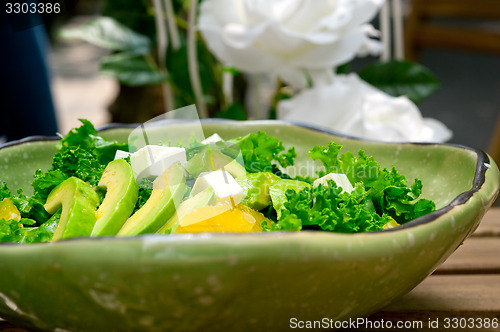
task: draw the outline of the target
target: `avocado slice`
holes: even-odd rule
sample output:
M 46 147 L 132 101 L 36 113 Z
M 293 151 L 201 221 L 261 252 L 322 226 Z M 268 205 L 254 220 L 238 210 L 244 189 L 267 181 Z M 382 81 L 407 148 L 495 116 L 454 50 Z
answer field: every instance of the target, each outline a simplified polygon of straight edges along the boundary
M 286 194 L 287 190 L 294 190 L 296 193 L 306 188 L 311 187 L 309 183 L 297 180 L 285 179 L 278 178 L 280 179 L 272 182 L 269 187 L 269 194 L 273 205 L 277 213 L 278 221 L 281 216 L 281 212 L 284 207 L 284 204 L 286 200 Z
M 186 164 L 186 170 L 193 178 L 197 178 L 202 173 L 217 170 L 225 170 L 235 178 L 245 175 L 246 171 L 244 166 L 240 164 L 237 160 L 230 157 L 217 150 L 208 148 L 200 152 L 190 159 Z
M 199 208 L 209 205 L 213 204 L 215 201 L 215 196 L 214 192 L 212 188 L 208 188 L 191 197 L 180 204 L 177 210 L 170 220 L 157 232 L 162 233 L 168 234 L 174 232 L 179 225 L 179 221 L 180 222 L 184 216 Z
M 237 183 L 243 188 L 243 200 L 239 203 L 249 207 L 255 210 L 261 210 L 269 205 L 270 201 L 269 187 L 272 182 L 280 180 L 280 178 L 272 173 L 268 172 L 259 172 L 255 173 L 249 173 L 236 179 Z
M 47 212 L 52 215 L 62 208 L 62 213 L 59 222 L 52 238 L 53 241 L 74 237 L 90 235 L 96 221 L 96 209 L 100 202 L 97 194 L 89 184 L 75 177 L 70 177 L 54 188 L 49 195 L 46 203 L 44 207 Z
M 92 237 L 99 236 L 116 235 L 133 212 L 136 203 L 138 198 L 138 193 L 139 189 L 135 179 L 133 170 L 129 163 L 122 159 L 118 159 L 109 163 L 105 169 L 99 183 L 99 187 L 107 190 L 106 195 L 102 203 L 97 210 L 97 220 L 91 234 Z
M 129 218 L 120 230 L 117 235 L 122 236 L 129 236 L 157 232 L 175 213 L 176 207 L 181 200 L 187 188 L 185 184 L 186 180 L 183 167 L 177 162 L 169 167 L 162 175 L 156 178 L 151 196 L 142 207 Z

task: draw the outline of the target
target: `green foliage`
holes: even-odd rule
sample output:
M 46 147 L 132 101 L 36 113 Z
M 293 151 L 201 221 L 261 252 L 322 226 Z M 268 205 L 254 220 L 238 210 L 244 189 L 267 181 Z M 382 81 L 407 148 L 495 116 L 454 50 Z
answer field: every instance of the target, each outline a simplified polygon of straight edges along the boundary
M 12 220 L 7 221 L 3 219 L 0 219 L 0 242 L 34 243 L 45 242 L 50 241 L 57 226 L 61 214 L 61 210 L 59 210 L 46 222 L 39 226 L 35 226 L 35 220 L 23 218 L 20 221 Z
M 64 181 L 70 177 L 62 171 L 58 169 L 50 170 L 44 173 L 39 168 L 34 175 L 34 180 L 32 183 L 32 185 L 35 190 L 34 195 L 38 198 L 46 198 L 49 194 L 56 186 Z
M 99 71 L 101 74 L 113 77 L 126 86 L 139 86 L 156 84 L 168 81 L 168 76 L 160 72 L 153 61 L 148 61 L 148 57 L 131 54 L 120 53 L 102 58 Z
M 144 205 L 151 195 L 152 194 L 153 186 L 153 182 L 149 179 L 145 178 L 144 177 L 138 185 L 139 186 L 138 199 L 135 208 L 134 207 L 133 213 L 134 213 L 138 210 Z
M 8 188 L 6 183 L 2 181 L 1 183 L 0 181 L 0 201 L 4 200 L 3 199 L 11 197 L 11 192 Z
M 25 224 L 26 220 L 21 218 L 21 221 L 11 220 L 0 219 L 0 242 L 17 242 L 19 238 L 20 229 L 21 230 Z M 28 219 L 27 224 L 30 225 L 32 224 L 32 221 Z
M 59 170 L 68 177 L 76 177 L 93 185 L 97 185 L 98 182 L 104 170 L 104 166 L 100 164 L 95 151 L 89 150 L 85 150 L 77 146 L 66 149 L 62 152 L 58 152 L 54 157 L 52 165 L 52 170 Z
M 221 110 L 214 116 L 217 118 L 222 118 L 236 120 L 246 120 L 248 119 L 246 111 L 244 107 L 240 103 L 236 102 L 227 107 L 227 108 Z
M 151 47 L 151 42 L 149 38 L 130 29 L 113 19 L 113 18 L 103 16 L 92 20 L 85 24 L 76 28 L 61 30 L 61 37 L 67 39 L 78 39 L 83 40 L 97 46 L 114 51 L 124 51 L 135 54 L 149 54 Z
M 407 222 L 435 210 L 435 205 L 432 201 L 424 199 L 417 200 L 421 193 L 422 184 L 420 180 L 416 179 L 410 188 L 407 184 L 406 178 L 397 171 L 394 167 L 390 170 L 386 169 L 382 169 L 372 156 L 368 157 L 363 150 L 359 151 L 357 156 L 350 152 L 339 155 L 342 146 L 332 142 L 327 147 L 321 146 L 316 146 L 308 153 L 312 159 L 321 161 L 325 168 L 327 173 L 342 173 L 346 175 L 352 184 L 361 183 L 364 187 L 373 204 L 374 207 L 379 215 L 388 214 L 400 224 Z M 320 172 L 321 177 L 325 172 Z
M 237 140 L 236 143 L 240 148 L 245 166 L 248 172 L 258 172 L 273 171 L 276 162 L 282 167 L 293 166 L 296 155 L 294 147 L 290 148 L 284 153 L 285 149 L 281 141 L 276 138 L 272 137 L 261 131 L 255 132 Z
M 336 68 L 336 73 L 339 74 L 348 74 L 350 71 L 350 64 L 348 63 L 346 63 L 341 65 Z
M 12 195 L 10 198 L 21 214 L 23 219 L 29 219 L 33 220 L 33 224 L 40 224 L 46 221 L 50 216 L 45 210 L 43 205 L 46 201 L 35 196 L 29 197 L 24 195 L 21 189 L 17 191 L 17 195 Z
M 437 79 L 428 69 L 421 65 L 408 61 L 403 61 L 394 60 L 384 63 L 377 63 L 367 66 L 359 72 L 359 76 L 364 80 L 379 89 L 395 97 L 402 96 L 406 96 L 415 103 L 418 103 L 431 95 L 440 88 L 441 85 Z
M 118 53 L 103 57 L 100 64 L 100 74 L 113 77 L 123 84 L 129 86 L 139 86 L 162 83 L 168 80 L 168 76 L 158 70 L 158 66 L 150 55 L 152 47 L 151 39 L 147 36 L 136 32 L 113 18 L 104 16 L 95 19 L 77 28 L 72 29 L 62 30 L 61 34 L 63 38 L 72 39 L 80 39 L 88 42 L 94 45 L 114 51 Z M 112 11 L 109 6 L 108 10 Z
M 384 225 L 392 220 L 388 215 L 384 214 L 380 216 L 374 211 L 369 209 L 367 202 L 370 198 L 369 195 L 361 184 L 356 185 L 355 190 L 350 193 L 341 193 L 342 189 L 337 186 L 334 181 L 329 180 L 327 186 L 320 185 L 315 188 L 308 187 L 298 192 L 291 190 L 286 191 L 286 201 L 279 221 L 266 230 L 288 230 L 317 229 L 325 231 L 348 233 L 355 233 L 382 230 Z
M 155 39 L 156 31 L 154 19 L 154 15 L 152 13 L 150 1 L 146 0 L 106 0 L 103 2 L 102 13 L 101 11 L 102 16 L 109 16 L 130 29 L 147 36 L 153 40 Z
M 109 162 L 113 160 L 117 150 L 128 150 L 128 144 L 115 141 L 111 141 L 103 138 L 98 135 L 97 131 L 89 121 L 84 119 L 78 119 L 82 124 L 79 128 L 74 128 L 63 138 L 59 142 L 56 147 L 60 152 L 64 152 L 67 149 L 78 147 L 82 148 L 84 150 L 91 150 L 95 149 L 95 154 L 102 166 L 106 166 Z
M 196 100 L 193 91 L 189 72 L 188 53 L 187 46 L 185 38 L 181 38 L 181 46 L 178 50 L 168 49 L 166 60 L 166 66 L 170 76 L 170 81 L 173 87 L 176 97 L 177 107 L 181 107 L 190 104 L 194 104 Z M 218 79 L 221 75 L 221 70 L 212 54 L 208 50 L 202 41 L 198 39 L 196 48 L 198 63 L 198 70 L 201 82 L 201 86 L 205 101 L 209 104 L 214 104 L 216 100 L 215 96 L 219 97 L 218 94 L 220 86 Z

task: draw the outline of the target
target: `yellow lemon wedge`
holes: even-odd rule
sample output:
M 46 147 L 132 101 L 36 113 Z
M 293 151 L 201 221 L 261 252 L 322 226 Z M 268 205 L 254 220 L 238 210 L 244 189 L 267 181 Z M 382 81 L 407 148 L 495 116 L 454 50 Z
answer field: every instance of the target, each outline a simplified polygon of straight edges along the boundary
M 18 209 L 17 208 L 9 198 L 4 198 L 0 203 L 0 220 L 3 219 L 8 220 L 6 221 L 13 220 L 20 221 L 21 217 L 21 215 Z
M 383 227 L 384 230 L 387 229 L 393 228 L 399 226 L 400 224 L 396 222 L 397 221 L 392 218 L 391 217 L 391 221 L 385 224 Z
M 184 216 L 175 232 L 180 233 L 220 232 L 257 232 L 262 231 L 262 222 L 270 223 L 261 213 L 241 204 L 231 208 L 224 204 L 220 204 L 213 206 L 206 206 L 196 209 L 192 212 Z

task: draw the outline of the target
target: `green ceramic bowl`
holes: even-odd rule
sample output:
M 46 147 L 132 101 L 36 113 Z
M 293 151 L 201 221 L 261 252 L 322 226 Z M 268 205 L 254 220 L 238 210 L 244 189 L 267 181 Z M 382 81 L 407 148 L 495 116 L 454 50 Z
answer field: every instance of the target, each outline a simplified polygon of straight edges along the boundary
M 338 234 L 321 232 L 175 235 L 165 236 L 152 235 L 130 238 L 73 239 L 56 243 L 28 245 L 0 245 L 0 316 L 16 324 L 33 329 L 53 331 L 170 331 L 279 330 L 289 329 L 292 317 L 299 320 L 344 319 L 369 315 L 415 287 L 452 253 L 478 225 L 482 217 L 498 194 L 500 180 L 498 167 L 485 153 L 464 147 L 438 144 L 392 144 L 361 141 L 313 128 L 275 121 L 245 122 L 206 121 L 203 126 L 207 136 L 215 132 L 227 138 L 262 130 L 283 140 L 286 145 L 296 147 L 299 165 L 305 161 L 308 149 L 315 145 L 336 141 L 345 146 L 344 151 L 362 149 L 371 154 L 384 166 L 394 165 L 409 179 L 420 178 L 424 185 L 424 197 L 435 200 L 438 210 L 393 230 L 361 234 Z M 0 152 L 0 179 L 28 191 L 34 169 L 48 169 L 54 151 L 55 140 L 29 139 L 5 146 Z M 115 127 L 101 132 L 104 137 L 125 140 L 131 129 Z M 167 130 L 187 132 L 184 125 L 173 125 Z

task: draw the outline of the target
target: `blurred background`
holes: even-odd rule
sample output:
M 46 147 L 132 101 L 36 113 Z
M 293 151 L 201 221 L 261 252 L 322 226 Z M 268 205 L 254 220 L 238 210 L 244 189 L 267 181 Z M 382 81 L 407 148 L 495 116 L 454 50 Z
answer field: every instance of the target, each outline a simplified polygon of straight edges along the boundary
M 405 54 L 408 59 L 421 63 L 432 71 L 442 84 L 441 88 L 429 98 L 418 105 L 424 116 L 438 119 L 450 128 L 454 135 L 450 142 L 482 149 L 494 154 L 498 163 L 500 156 L 500 0 L 406 0 L 404 4 L 405 34 Z M 87 118 L 98 127 L 120 118 L 125 123 L 128 118 L 120 115 L 123 104 L 116 98 L 121 91 L 138 101 L 126 107 L 140 113 L 143 108 L 156 108 L 152 103 L 143 104 L 143 100 L 151 100 L 146 93 L 121 87 L 115 79 L 98 73 L 100 59 L 111 52 L 79 40 L 60 39 L 58 33 L 62 29 L 77 27 L 109 10 L 109 1 L 99 0 L 64 0 L 60 14 L 42 16 L 49 37 L 47 63 L 58 129 L 64 135 L 69 129 L 78 125 L 78 118 Z M 115 15 L 126 21 L 128 15 L 135 20 L 134 13 L 120 12 Z M 371 59 L 359 59 L 359 66 Z M 142 26 L 148 29 L 149 20 Z M 1 109 L 2 113 L 9 113 L 8 109 Z

